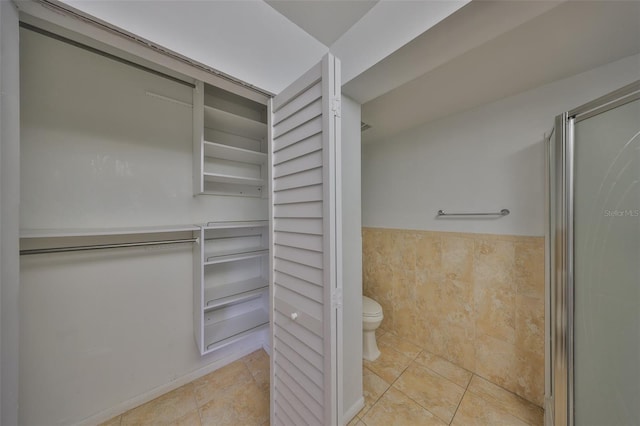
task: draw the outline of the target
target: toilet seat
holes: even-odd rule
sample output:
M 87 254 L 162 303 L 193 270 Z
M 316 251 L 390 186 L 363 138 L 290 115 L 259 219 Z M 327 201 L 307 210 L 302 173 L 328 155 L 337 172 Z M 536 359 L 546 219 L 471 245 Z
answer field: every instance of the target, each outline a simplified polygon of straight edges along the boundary
M 363 317 L 378 317 L 382 315 L 382 308 L 380 304 L 374 300 L 368 297 L 364 296 L 363 295 L 362 312 Z

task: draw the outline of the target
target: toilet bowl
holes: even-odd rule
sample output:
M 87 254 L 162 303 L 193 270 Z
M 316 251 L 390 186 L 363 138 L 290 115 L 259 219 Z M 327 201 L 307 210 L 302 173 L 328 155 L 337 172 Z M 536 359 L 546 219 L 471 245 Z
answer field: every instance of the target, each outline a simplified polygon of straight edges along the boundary
M 383 314 L 381 305 L 369 297 L 363 296 L 362 310 L 363 324 L 363 358 L 369 361 L 373 361 L 381 355 L 377 345 L 375 331 L 380 325 L 383 319 Z

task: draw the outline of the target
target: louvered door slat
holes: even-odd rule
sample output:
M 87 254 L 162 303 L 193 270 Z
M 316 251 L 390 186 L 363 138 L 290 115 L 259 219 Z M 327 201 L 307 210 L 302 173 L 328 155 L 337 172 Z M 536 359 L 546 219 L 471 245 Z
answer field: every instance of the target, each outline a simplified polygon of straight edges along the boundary
M 322 251 L 322 237 L 320 236 L 286 232 L 276 232 L 274 236 L 274 243 L 285 246 L 302 248 L 303 249 L 317 251 Z M 274 206 L 274 212 L 278 207 L 279 206 Z M 321 203 L 319 203 L 319 208 L 322 209 Z M 293 205 L 299 205 L 298 203 Z
M 295 144 L 287 146 L 279 151 L 274 153 L 273 162 L 274 165 L 278 165 L 285 162 L 308 154 L 314 152 L 320 151 L 322 148 L 322 134 L 317 134 Z
M 322 288 L 320 287 L 304 281 L 290 276 L 279 271 L 274 274 L 274 282 L 282 287 L 321 303 L 323 299 L 322 294 Z
M 299 378 L 300 383 L 302 384 L 304 388 L 315 400 L 317 402 L 321 404 L 323 401 L 324 396 L 321 385 L 319 386 L 294 364 L 285 357 L 280 356 L 274 359 L 275 362 L 279 367 L 291 372 L 294 377 Z
M 314 185 L 310 186 L 280 191 L 278 194 L 277 201 L 274 196 L 273 202 L 274 206 L 294 203 L 318 201 L 322 201 L 322 185 Z
M 296 364 L 300 369 L 320 387 L 323 389 L 324 378 L 322 373 L 324 360 L 322 356 L 314 352 L 311 348 L 303 347 L 303 350 L 294 350 L 291 345 L 295 346 L 295 337 L 290 335 L 286 330 L 281 330 L 280 335 L 274 339 L 274 346 L 279 347 L 275 354 L 275 360 L 279 356 L 284 356 L 292 362 Z

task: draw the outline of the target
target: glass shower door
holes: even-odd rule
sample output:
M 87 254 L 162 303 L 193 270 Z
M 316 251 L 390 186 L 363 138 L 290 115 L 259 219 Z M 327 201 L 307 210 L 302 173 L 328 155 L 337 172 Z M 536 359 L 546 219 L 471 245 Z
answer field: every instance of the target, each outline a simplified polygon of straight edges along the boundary
M 551 426 L 617 426 L 640 425 L 640 79 L 634 83 L 557 117 L 554 138 L 550 138 L 548 147 L 549 225 L 547 236 L 549 254 L 548 329 L 550 356 L 546 379 L 546 425 Z
M 575 425 L 640 425 L 640 99 L 616 106 L 603 107 L 591 116 L 576 117 L 573 129 L 573 234 L 574 238 L 573 271 L 573 401 Z

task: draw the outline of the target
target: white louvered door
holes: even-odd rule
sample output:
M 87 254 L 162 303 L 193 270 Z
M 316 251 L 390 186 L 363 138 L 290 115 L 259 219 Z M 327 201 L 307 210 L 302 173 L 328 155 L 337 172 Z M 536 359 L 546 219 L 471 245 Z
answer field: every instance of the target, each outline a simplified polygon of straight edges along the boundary
M 342 306 L 340 216 L 340 80 L 339 61 L 330 54 L 272 100 L 271 126 L 272 262 L 272 316 L 271 425 L 338 425 L 341 420 L 341 374 L 340 367 Z

